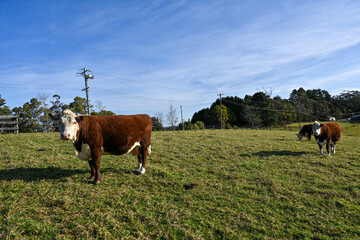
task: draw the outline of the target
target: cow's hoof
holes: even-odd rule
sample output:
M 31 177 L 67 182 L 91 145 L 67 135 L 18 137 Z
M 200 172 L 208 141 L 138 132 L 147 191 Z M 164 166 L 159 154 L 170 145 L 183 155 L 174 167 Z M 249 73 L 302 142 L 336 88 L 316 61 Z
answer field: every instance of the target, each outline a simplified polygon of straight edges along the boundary
M 100 184 L 100 180 L 96 180 L 92 183 L 95 185 L 96 185 Z
M 141 175 L 145 174 L 145 170 L 146 172 L 145 168 L 137 169 L 139 168 L 135 169 L 134 173 L 135 171 L 135 174 L 140 175 Z

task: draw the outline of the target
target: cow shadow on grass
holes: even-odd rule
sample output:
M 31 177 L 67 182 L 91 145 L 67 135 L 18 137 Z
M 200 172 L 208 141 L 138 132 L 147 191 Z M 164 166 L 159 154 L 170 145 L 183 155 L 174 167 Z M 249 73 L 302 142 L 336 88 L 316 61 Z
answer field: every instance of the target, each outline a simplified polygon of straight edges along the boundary
M 16 180 L 22 180 L 28 182 L 44 180 L 61 180 L 74 175 L 81 174 L 85 174 L 86 178 L 90 177 L 90 169 L 81 169 L 83 170 L 75 169 L 63 169 L 58 167 L 36 168 L 29 168 L 19 167 L 19 168 L 0 170 L 0 180 L 9 180 L 7 181 Z M 117 173 L 121 172 L 125 174 L 129 174 L 132 172 L 124 170 L 125 171 L 109 168 L 100 169 L 101 173 L 110 172 L 117 172 Z
M 40 168 L 29 168 L 19 167 L 19 168 L 0 170 L 0 180 L 21 180 L 29 182 L 34 181 L 44 180 L 48 180 L 63 179 L 72 176 L 76 174 L 80 174 L 89 173 L 89 171 L 83 170 L 64 169 L 56 167 Z
M 272 156 L 300 156 L 304 154 L 306 154 L 308 153 L 303 151 L 297 152 L 285 150 L 281 150 L 283 151 L 262 151 L 255 153 L 252 154 L 255 156 L 265 157 Z

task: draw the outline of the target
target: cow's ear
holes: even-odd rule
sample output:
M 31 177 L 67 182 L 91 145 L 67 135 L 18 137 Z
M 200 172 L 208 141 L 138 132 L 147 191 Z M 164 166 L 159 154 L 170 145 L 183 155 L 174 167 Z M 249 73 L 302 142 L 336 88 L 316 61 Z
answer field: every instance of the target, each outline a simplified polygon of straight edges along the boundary
M 80 123 L 83 119 L 83 116 L 79 116 L 75 117 L 76 122 Z
M 324 124 L 320 124 L 320 127 L 324 126 Z
M 54 113 L 49 113 L 49 115 L 51 119 L 57 121 L 55 120 L 59 120 L 60 116 L 61 115 L 52 114 Z

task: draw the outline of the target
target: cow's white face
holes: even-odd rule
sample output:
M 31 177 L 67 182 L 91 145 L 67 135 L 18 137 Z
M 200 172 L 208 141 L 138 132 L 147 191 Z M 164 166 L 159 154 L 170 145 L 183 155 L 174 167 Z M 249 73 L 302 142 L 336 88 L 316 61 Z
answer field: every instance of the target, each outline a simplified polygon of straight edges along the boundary
M 76 119 L 77 115 L 70 110 L 66 109 L 58 116 L 50 115 L 53 120 L 59 120 L 60 126 L 59 125 L 60 131 L 60 139 L 63 140 L 69 140 L 76 141 L 76 136 L 77 132 L 79 129 L 79 125 Z
M 321 133 L 321 124 L 319 122 L 315 121 L 313 124 L 312 129 L 313 133 L 315 136 L 319 136 Z

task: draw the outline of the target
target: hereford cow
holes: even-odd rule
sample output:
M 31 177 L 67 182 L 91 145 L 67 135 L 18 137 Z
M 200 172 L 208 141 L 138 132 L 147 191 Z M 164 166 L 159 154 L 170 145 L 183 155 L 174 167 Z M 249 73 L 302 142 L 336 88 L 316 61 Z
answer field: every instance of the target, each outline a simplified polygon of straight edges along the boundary
M 94 184 L 98 184 L 101 179 L 100 170 L 100 164 L 101 156 L 106 154 L 119 155 L 125 154 L 131 152 L 138 157 L 138 167 L 135 171 L 140 174 L 144 174 L 147 156 L 151 153 L 151 146 L 150 141 L 152 130 L 152 119 L 147 115 L 128 115 L 106 116 L 80 116 L 67 109 L 63 111 L 60 115 L 49 114 L 53 120 L 59 120 L 60 124 L 60 139 L 65 140 L 71 140 L 74 146 L 75 154 L 79 159 L 88 161 L 91 169 L 91 175 L 90 179 L 94 179 Z
M 299 141 L 301 141 L 303 137 L 307 137 L 309 141 L 311 140 L 312 130 L 312 128 L 313 124 L 308 124 L 303 126 L 298 134 L 296 134 L 298 137 Z
M 322 147 L 326 144 L 326 148 L 329 156 L 330 154 L 329 148 L 331 145 L 331 151 L 334 155 L 335 151 L 335 147 L 336 143 L 340 140 L 342 135 L 342 131 L 340 127 L 337 123 L 332 123 L 320 124 L 319 122 L 315 121 L 312 128 L 314 136 L 317 142 L 320 149 L 320 154 L 323 155 L 323 151 Z

